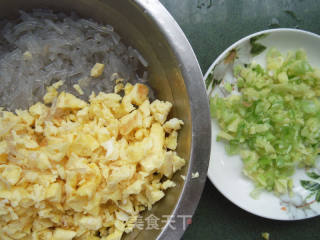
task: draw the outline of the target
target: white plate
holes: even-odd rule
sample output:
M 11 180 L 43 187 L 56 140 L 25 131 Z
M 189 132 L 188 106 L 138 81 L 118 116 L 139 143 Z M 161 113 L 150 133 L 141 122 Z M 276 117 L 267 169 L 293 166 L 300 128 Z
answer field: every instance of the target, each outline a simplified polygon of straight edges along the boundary
M 320 181 L 309 178 L 303 170 L 297 170 L 293 177 L 294 183 L 293 191 L 294 197 L 283 196 L 277 197 L 272 193 L 266 191 L 261 193 L 258 199 L 253 199 L 250 194 L 254 188 L 253 182 L 242 174 L 242 162 L 239 156 L 228 156 L 225 151 L 223 142 L 216 142 L 216 137 L 219 131 L 219 128 L 216 122 L 212 119 L 212 143 L 211 158 L 208 171 L 208 176 L 217 189 L 227 198 L 235 204 L 245 210 L 259 216 L 271 219 L 284 220 L 292 220 L 309 218 L 320 214 L 320 203 L 316 202 L 309 204 L 312 199 L 306 200 L 304 199 L 311 193 L 300 185 L 300 180 L 311 180 L 320 183 Z M 266 51 L 271 47 L 275 47 L 283 53 L 301 48 L 306 51 L 308 59 L 312 66 L 320 67 L 320 36 L 309 32 L 295 29 L 274 29 L 260 32 L 250 35 L 238 41 L 223 52 L 210 67 L 204 78 L 205 80 L 212 71 L 215 77 L 220 80 L 234 82 L 232 71 L 233 62 L 226 64 L 225 60 L 229 55 L 232 50 L 237 49 L 237 58 L 235 61 L 239 63 L 248 63 L 253 60 L 265 67 L 265 62 Z M 257 41 L 268 48 L 257 56 L 251 56 L 250 51 L 251 47 L 250 42 L 251 38 L 265 33 L 265 37 Z M 212 92 L 209 88 L 208 95 L 215 94 L 216 89 Z M 320 166 L 312 170 L 319 173 Z

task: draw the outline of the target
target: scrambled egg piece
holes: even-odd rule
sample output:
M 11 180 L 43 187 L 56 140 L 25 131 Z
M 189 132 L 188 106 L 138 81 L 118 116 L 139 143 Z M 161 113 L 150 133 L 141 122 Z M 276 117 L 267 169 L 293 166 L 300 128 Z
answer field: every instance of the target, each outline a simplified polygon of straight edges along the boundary
M 105 65 L 100 63 L 96 63 L 91 70 L 90 75 L 92 77 L 96 78 L 102 75 L 102 74 L 104 70 Z
M 148 88 L 142 84 L 119 86 L 115 91 L 124 91 L 124 98 L 116 93 L 91 95 L 88 103 L 65 91 L 59 94 L 57 90 L 64 82 L 60 81 L 47 88 L 44 100 L 45 104 L 38 102 L 25 111 L 17 110 L 16 114 L 0 109 L 0 239 L 45 239 L 56 240 L 87 239 L 98 240 L 97 233 L 105 240 L 120 240 L 124 233 L 132 232 L 141 211 L 148 208 L 165 196 L 164 191 L 177 185 L 171 180 L 171 176 L 185 165 L 185 161 L 176 154 L 178 131 L 184 123 L 176 118 L 166 121 L 173 104 L 155 99 L 151 104 L 148 98 Z M 101 74 L 104 66 L 100 64 L 92 68 L 92 75 L 97 76 Z
M 47 104 L 52 103 L 54 99 L 58 96 L 58 92 L 57 89 L 61 86 L 62 86 L 64 82 L 60 80 L 60 81 L 57 82 L 47 88 L 47 92 L 43 98 L 44 103 Z
M 80 95 L 83 95 L 84 93 L 79 84 L 74 84 L 73 87 Z

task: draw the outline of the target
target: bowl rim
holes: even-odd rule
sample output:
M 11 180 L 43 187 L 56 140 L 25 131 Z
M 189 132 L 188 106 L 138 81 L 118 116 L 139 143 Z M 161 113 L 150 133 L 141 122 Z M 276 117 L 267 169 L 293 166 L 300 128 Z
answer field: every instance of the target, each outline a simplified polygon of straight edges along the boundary
M 168 11 L 159 1 L 141 0 L 135 0 L 134 2 L 139 8 L 144 10 L 151 18 L 158 27 L 159 31 L 163 34 L 174 54 L 179 64 L 179 69 L 182 74 L 188 94 L 191 116 L 191 148 L 189 162 L 189 166 L 181 192 L 176 204 L 172 212 L 172 216 L 177 216 L 182 215 L 191 217 L 197 207 L 206 182 L 210 156 L 211 146 L 211 121 L 208 100 L 205 87 L 203 80 L 203 75 L 195 54 L 189 42 L 180 27 Z M 170 227 L 170 222 L 167 222 L 157 237 L 158 240 L 173 239 L 180 239 L 189 224 L 174 229 Z M 194 179 L 191 177 L 194 172 L 199 172 L 199 177 Z

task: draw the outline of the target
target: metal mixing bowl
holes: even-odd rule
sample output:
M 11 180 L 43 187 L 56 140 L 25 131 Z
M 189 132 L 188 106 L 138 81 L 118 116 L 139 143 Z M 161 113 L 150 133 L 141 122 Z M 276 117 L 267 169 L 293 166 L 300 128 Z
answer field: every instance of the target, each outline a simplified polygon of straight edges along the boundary
M 211 143 L 211 134 L 209 110 L 207 98 L 200 68 L 190 45 L 178 25 L 158 0 L 36 0 L 1 0 L 0 5 L 0 18 L 16 18 L 19 9 L 28 10 L 35 8 L 51 8 L 55 10 L 67 12 L 74 11 L 83 17 L 92 18 L 99 22 L 107 23 L 114 26 L 116 32 L 120 34 L 126 43 L 131 45 L 139 50 L 149 63 L 149 83 L 159 99 L 171 101 L 174 107 L 172 115 L 183 120 L 185 124 L 179 136 L 177 153 L 187 160 L 187 166 L 175 175 L 174 180 L 178 185 L 174 188 L 169 190 L 165 198 L 156 204 L 151 211 L 145 211 L 144 216 L 152 214 L 160 219 L 167 215 L 174 215 L 175 219 L 174 228 L 167 223 L 160 223 L 160 229 L 145 230 L 135 231 L 124 238 L 127 239 L 179 239 L 184 232 L 186 223 L 183 218 L 193 214 L 201 195 L 206 179 Z M 191 173 L 199 172 L 199 178 L 191 179 Z M 179 176 L 186 175 L 186 182 Z

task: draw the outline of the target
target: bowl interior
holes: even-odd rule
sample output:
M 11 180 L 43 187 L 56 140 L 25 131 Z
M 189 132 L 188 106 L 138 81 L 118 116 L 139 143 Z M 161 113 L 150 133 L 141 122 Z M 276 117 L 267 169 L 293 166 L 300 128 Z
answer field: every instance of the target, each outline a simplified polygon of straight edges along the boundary
M 166 38 L 152 19 L 147 10 L 140 7 L 133 1 L 81 0 L 77 1 L 69 0 L 58 1 L 42 0 L 35 0 L 25 1 L 14 0 L 10 1 L 1 1 L 0 18 L 14 18 L 18 16 L 18 10 L 22 9 L 27 11 L 36 8 L 50 8 L 54 10 L 66 12 L 74 11 L 82 17 L 91 18 L 99 22 L 110 24 L 114 27 L 116 32 L 120 34 L 125 44 L 130 45 L 139 50 L 149 63 L 149 72 L 148 83 L 153 89 L 158 99 L 171 101 L 174 107 L 171 115 L 183 120 L 185 124 L 179 135 L 177 152 L 182 157 L 188 161 L 190 157 L 192 133 L 191 122 L 191 113 L 188 92 L 181 72 L 179 63 Z M 179 174 L 187 175 L 188 169 L 188 165 L 174 177 L 174 181 L 178 184 L 175 188 L 168 191 L 166 197 L 154 206 L 151 211 L 144 212 L 145 217 L 152 214 L 161 219 L 166 215 L 171 215 L 179 199 L 184 183 Z M 154 229 L 151 231 L 137 231 L 125 237 L 128 239 L 155 239 L 159 234 L 165 222 L 159 221 L 159 229 Z

